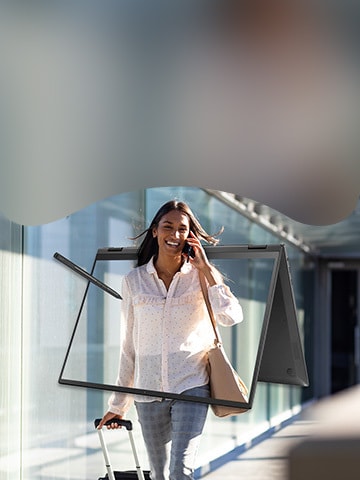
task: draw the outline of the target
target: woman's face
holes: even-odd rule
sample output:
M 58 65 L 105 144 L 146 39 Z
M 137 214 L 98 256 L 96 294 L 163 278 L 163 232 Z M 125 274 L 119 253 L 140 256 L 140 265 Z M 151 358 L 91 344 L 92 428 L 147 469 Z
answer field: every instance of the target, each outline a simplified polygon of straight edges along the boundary
M 187 237 L 189 236 L 190 224 L 188 216 L 176 210 L 172 210 L 163 216 L 160 220 L 157 227 L 153 228 L 153 236 L 157 238 L 159 249 L 159 254 L 166 254 L 174 256 L 174 255 L 181 254 L 183 248 Z

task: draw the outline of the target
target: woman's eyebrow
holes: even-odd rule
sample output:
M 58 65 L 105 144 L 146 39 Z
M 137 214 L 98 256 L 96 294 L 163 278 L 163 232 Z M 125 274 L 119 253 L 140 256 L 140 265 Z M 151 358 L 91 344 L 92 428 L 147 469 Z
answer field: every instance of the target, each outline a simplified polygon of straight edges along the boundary
M 168 220 L 164 220 L 163 223 L 163 224 L 167 224 L 171 225 L 175 224 L 173 222 Z M 188 225 L 184 224 L 180 224 L 180 227 L 188 228 Z

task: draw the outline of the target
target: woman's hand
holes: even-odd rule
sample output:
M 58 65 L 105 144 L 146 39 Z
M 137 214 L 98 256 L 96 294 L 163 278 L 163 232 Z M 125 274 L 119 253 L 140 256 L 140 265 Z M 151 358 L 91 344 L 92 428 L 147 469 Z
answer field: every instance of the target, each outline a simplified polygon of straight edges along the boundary
M 115 414 L 111 412 L 107 412 L 103 417 L 97 428 L 100 429 L 109 421 L 113 419 L 115 420 L 117 419 L 121 420 L 123 417 L 119 415 Z M 115 422 L 114 422 L 106 426 L 108 429 L 112 429 L 121 428 L 121 426 Z
M 194 264 L 194 266 L 200 270 L 210 265 L 205 252 L 203 248 L 199 239 L 190 231 L 186 241 L 193 249 L 194 253 L 194 256 L 189 256 L 187 257 L 189 261 Z
M 194 252 L 194 257 L 188 257 L 190 262 L 199 270 L 203 272 L 210 286 L 222 283 L 222 278 L 218 271 L 211 265 L 207 257 L 204 249 L 201 244 L 200 240 L 190 231 L 186 241 L 193 248 Z

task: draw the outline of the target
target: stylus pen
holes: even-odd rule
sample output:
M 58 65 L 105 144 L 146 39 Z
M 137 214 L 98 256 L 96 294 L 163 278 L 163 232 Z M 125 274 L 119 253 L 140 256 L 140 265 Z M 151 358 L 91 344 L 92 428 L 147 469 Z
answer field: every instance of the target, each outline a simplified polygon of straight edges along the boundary
M 118 299 L 122 299 L 120 294 L 104 283 L 74 263 L 57 252 L 54 253 L 54 258 L 61 262 L 80 275 L 97 286 L 113 296 Z

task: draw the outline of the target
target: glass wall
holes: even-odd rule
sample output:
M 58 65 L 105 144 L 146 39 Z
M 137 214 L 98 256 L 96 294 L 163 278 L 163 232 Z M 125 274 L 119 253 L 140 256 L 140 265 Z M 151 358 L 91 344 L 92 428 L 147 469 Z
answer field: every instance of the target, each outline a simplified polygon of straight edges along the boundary
M 22 367 L 23 363 L 22 354 L 23 337 L 22 332 L 22 306 L 21 302 L 22 290 L 22 228 L 0 215 L 0 429 L 1 433 L 0 440 L 0 478 L 6 480 L 14 478 L 20 478 L 21 467 L 22 421 L 22 408 L 23 384 Z
M 58 379 L 75 322 L 87 284 L 82 278 L 55 260 L 52 254 L 59 252 L 90 272 L 98 248 L 112 246 L 128 246 L 136 244 L 131 238 L 143 231 L 161 204 L 174 197 L 188 202 L 208 233 L 216 233 L 224 225 L 220 244 L 279 244 L 279 240 L 203 190 L 195 188 L 170 187 L 127 193 L 106 199 L 58 221 L 45 225 L 22 228 L 2 219 L 0 256 L 1 262 L 1 325 L 1 432 L 0 479 L 76 479 L 97 478 L 105 472 L 98 439 L 92 423 L 95 417 L 101 417 L 106 408 L 109 392 L 59 385 Z M 218 419 L 210 413 L 200 451 L 199 464 L 204 464 L 267 429 L 275 419 L 287 414 L 301 403 L 302 388 L 264 384 L 258 383 L 253 409 L 244 415 L 227 419 Z M 117 319 L 120 304 L 103 296 L 86 304 L 84 314 L 87 321 L 81 324 L 82 341 L 72 362 L 76 375 L 90 377 L 96 372 L 101 372 L 103 379 L 116 379 L 118 363 L 119 326 Z M 243 330 L 227 329 L 224 340 L 229 351 L 246 336 L 245 348 L 238 357 L 239 365 L 247 359 L 257 347 L 255 338 L 258 325 L 244 324 Z M 302 274 L 303 255 L 298 249 L 287 247 L 301 327 L 304 323 Z M 134 468 L 126 435 L 120 438 L 112 436 L 109 447 L 116 463 L 121 464 L 121 469 Z M 250 271 L 238 273 L 230 267 L 225 273 L 238 288 L 235 293 L 245 302 L 245 289 L 250 285 Z M 103 271 L 105 281 L 118 287 L 123 271 Z M 146 468 L 146 457 L 138 429 L 134 428 L 142 464 Z M 245 308 L 262 309 L 267 300 L 264 296 Z M 110 352 L 104 361 L 99 362 L 98 352 L 105 346 Z M 257 285 L 265 277 L 258 271 L 253 280 Z M 134 409 L 128 415 L 135 421 Z

